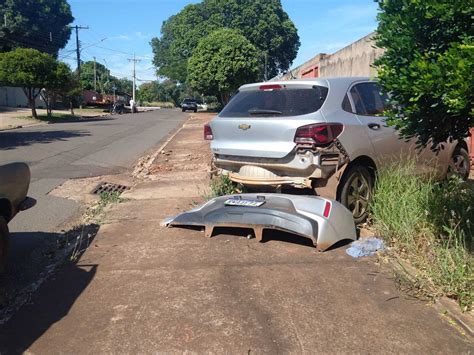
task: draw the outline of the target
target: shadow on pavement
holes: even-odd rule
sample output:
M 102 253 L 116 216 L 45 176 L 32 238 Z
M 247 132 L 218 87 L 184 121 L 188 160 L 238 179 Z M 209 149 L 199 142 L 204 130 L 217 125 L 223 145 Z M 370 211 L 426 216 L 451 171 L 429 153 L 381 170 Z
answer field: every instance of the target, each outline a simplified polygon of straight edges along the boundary
M 27 132 L 17 131 L 6 131 L 0 132 L 0 150 L 10 150 L 20 146 L 28 146 L 37 143 L 47 144 L 56 141 L 64 141 L 73 138 L 85 136 L 90 136 L 90 132 L 83 130 L 68 131 L 60 130 L 58 131 L 39 131 L 35 132 L 31 131 Z
M 23 287 L 15 296 L 10 303 L 30 301 L 25 304 L 4 324 L 0 326 L 0 354 L 21 353 L 28 349 L 31 345 L 55 323 L 65 317 L 77 299 L 88 286 L 96 274 L 98 265 L 92 265 L 78 264 L 77 262 L 96 236 L 100 226 L 93 224 L 78 228 L 65 234 L 51 233 L 20 233 L 12 234 L 13 243 L 9 263 L 18 263 L 3 277 L 0 287 L 1 293 L 5 289 Z M 62 263 L 59 270 L 52 278 L 47 280 L 35 293 L 29 286 L 47 277 L 48 263 L 44 262 L 36 266 L 42 270 L 37 270 L 31 274 L 29 255 L 24 250 L 24 244 L 29 242 L 38 243 L 38 241 L 33 241 L 35 237 L 43 240 L 47 237 L 51 243 L 66 243 L 60 247 L 65 252 L 54 261 L 49 260 L 49 265 Z M 49 259 L 51 250 L 46 248 L 44 257 Z M 11 284 L 18 280 L 24 280 L 20 285 Z M 29 285 L 23 284 L 26 279 Z

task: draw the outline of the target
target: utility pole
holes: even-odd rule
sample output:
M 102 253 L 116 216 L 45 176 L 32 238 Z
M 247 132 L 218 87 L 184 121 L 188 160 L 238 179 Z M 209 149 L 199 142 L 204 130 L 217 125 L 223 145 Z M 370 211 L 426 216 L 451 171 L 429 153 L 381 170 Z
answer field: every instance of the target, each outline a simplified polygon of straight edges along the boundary
M 96 93 L 97 89 L 97 81 L 96 66 L 96 57 L 93 57 L 94 61 L 94 90 Z
M 134 102 L 136 102 L 135 100 L 136 82 L 136 63 L 140 61 L 138 58 L 137 60 L 134 53 L 134 56 L 135 57 L 127 59 L 130 61 L 133 61 L 133 89 L 132 98 Z
M 78 77 L 80 80 L 80 50 L 79 31 L 81 29 L 89 29 L 89 27 L 87 26 L 80 26 L 76 25 L 76 26 L 71 27 L 74 28 L 76 32 L 76 46 L 77 64 L 77 71 Z

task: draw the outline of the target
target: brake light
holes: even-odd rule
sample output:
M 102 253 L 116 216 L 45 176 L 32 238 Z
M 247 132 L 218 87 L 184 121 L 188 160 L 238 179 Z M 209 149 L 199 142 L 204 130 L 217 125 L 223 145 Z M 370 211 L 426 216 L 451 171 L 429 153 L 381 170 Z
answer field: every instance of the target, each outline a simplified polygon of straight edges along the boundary
M 326 202 L 324 210 L 323 215 L 325 218 L 328 218 L 330 213 L 331 207 L 331 202 L 327 201 Z
M 270 90 L 277 90 L 282 88 L 282 86 L 277 84 L 268 84 L 266 85 L 262 85 L 258 88 L 261 90 L 265 90 L 263 91 Z
M 209 124 L 205 124 L 204 127 L 204 139 L 207 140 L 213 140 L 213 133 L 211 128 Z
M 298 128 L 295 134 L 294 142 L 298 144 L 307 144 L 317 146 L 324 146 L 329 144 L 335 140 L 343 131 L 343 125 L 339 123 L 324 123 L 322 124 L 314 124 L 303 126 Z

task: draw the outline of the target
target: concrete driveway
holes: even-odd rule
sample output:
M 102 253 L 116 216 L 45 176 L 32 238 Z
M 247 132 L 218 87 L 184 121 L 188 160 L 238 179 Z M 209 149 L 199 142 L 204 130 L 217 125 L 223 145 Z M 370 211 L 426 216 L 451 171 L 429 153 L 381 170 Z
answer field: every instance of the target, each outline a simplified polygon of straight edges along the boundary
M 36 295 L 7 323 L 0 327 L 0 352 L 40 353 L 240 353 L 469 353 L 473 345 L 452 326 L 431 306 L 419 301 L 408 299 L 398 292 L 390 270 L 376 263 L 376 259 L 353 259 L 345 254 L 344 247 L 319 254 L 309 241 L 281 233 L 264 234 L 264 244 L 246 238 L 246 231 L 237 234 L 225 229 L 217 236 L 207 240 L 200 230 L 180 229 L 164 229 L 158 225 L 163 218 L 188 209 L 202 198 L 207 182 L 205 169 L 209 153 L 201 138 L 202 121 L 192 119 L 161 154 L 147 179 L 125 195 L 128 201 L 112 206 L 99 232 L 77 264 L 69 263 L 52 279 L 46 282 Z

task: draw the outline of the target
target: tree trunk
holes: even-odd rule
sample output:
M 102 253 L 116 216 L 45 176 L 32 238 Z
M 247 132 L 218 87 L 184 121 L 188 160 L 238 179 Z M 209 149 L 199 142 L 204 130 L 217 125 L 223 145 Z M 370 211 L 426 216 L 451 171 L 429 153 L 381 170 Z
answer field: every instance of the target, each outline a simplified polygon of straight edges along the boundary
M 33 99 L 29 99 L 29 105 L 32 111 L 32 116 L 34 119 L 38 119 L 38 117 L 35 105 L 35 100 Z
M 74 109 L 73 100 L 71 99 L 69 100 L 70 106 L 71 115 L 73 116 L 75 115 L 74 113 Z
M 34 91 L 34 89 L 30 87 L 31 88 L 26 88 L 26 91 L 24 88 L 24 91 L 27 97 L 29 106 L 31 108 L 32 112 L 32 116 L 34 119 L 38 119 L 38 116 L 36 110 L 36 104 L 35 100 L 36 98 L 33 91 Z

